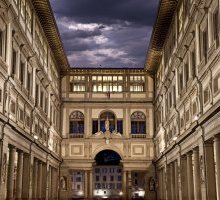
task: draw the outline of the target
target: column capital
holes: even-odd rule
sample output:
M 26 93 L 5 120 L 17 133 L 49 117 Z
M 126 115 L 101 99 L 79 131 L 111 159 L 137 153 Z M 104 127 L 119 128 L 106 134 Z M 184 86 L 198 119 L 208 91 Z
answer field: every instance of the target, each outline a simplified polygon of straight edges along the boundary
M 17 151 L 19 155 L 20 154 L 21 156 L 21 154 L 25 154 L 24 153 L 22 150 L 18 149 Z
M 213 141 L 216 142 L 220 142 L 220 135 L 215 135 Z
M 16 148 L 14 145 L 9 144 L 8 146 L 10 150 L 14 150 L 15 152 Z

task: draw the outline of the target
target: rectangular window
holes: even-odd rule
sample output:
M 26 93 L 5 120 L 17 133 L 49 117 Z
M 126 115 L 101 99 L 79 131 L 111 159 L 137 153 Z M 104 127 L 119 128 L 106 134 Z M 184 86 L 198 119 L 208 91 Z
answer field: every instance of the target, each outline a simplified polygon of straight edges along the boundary
M 195 100 L 192 105 L 192 112 L 193 116 L 197 114 L 197 104 Z
M 183 87 L 183 73 L 181 71 L 179 74 L 179 85 L 180 93 L 182 91 Z
M 96 182 L 100 181 L 99 180 L 99 176 L 96 176 Z
M 0 103 L 2 103 L 2 96 L 3 98 L 2 93 L 2 88 L 0 88 Z
M 176 105 L 176 88 L 174 84 L 172 92 L 173 94 L 172 93 L 173 99 L 173 104 Z
M 210 101 L 210 94 L 209 87 L 206 87 L 203 92 L 203 96 L 204 100 L 203 98 L 203 103 L 206 104 Z
M 24 84 L 25 76 L 25 63 L 21 61 L 20 64 L 20 72 L 19 70 L 20 74 L 19 72 L 19 77 L 21 84 Z
M 180 128 L 183 129 L 184 127 L 184 119 L 183 115 L 180 119 Z
M 0 31 L 0 57 L 3 57 L 3 47 L 4 43 L 3 38 L 3 31 Z
M 26 115 L 26 122 L 25 123 L 27 127 L 30 127 L 30 116 L 28 115 Z
M 117 120 L 117 132 L 121 133 L 122 135 L 123 133 L 123 120 Z
M 219 21 L 218 23 L 219 19 L 219 9 L 217 8 L 215 12 L 213 14 L 213 32 L 214 40 L 216 41 L 216 45 L 219 46 L 219 35 L 218 37 L 219 29 Z
M 188 109 L 186 112 L 186 122 L 188 122 L 190 118 L 190 111 Z
M 19 120 L 23 122 L 24 120 L 24 112 L 20 107 L 18 110 L 18 116 Z
M 40 93 L 40 107 L 43 108 L 43 104 L 44 94 L 42 90 Z
M 45 103 L 44 108 L 44 112 L 47 113 L 48 105 L 48 99 L 49 98 L 45 97 Z
M 77 184 L 77 190 L 81 190 L 81 186 Z
M 14 101 L 11 101 L 10 110 L 12 114 L 15 114 L 16 110 L 16 105 Z
M 27 89 L 31 94 L 31 73 L 29 71 L 27 74 Z
M 76 182 L 81 182 L 81 177 L 76 177 Z
M 98 132 L 98 120 L 93 120 L 92 129 L 92 133 L 94 134 Z
M 220 85 L 220 74 L 218 74 L 213 80 L 213 91 L 215 95 L 218 91 L 219 93 Z
M 187 84 L 189 80 L 189 66 L 187 61 L 184 66 L 185 70 L 185 80 Z
M 196 58 L 195 49 L 193 49 L 191 53 L 191 65 L 192 77 L 194 78 L 196 74 Z
M 36 84 L 35 95 L 35 99 L 36 107 L 38 105 L 39 97 L 39 86 L 40 85 Z
M 202 33 L 202 50 L 201 48 L 202 54 L 201 52 L 202 59 L 204 56 L 206 60 L 207 57 L 208 45 L 208 40 L 207 29 L 205 29 Z
M 12 55 L 12 75 L 16 74 L 16 70 L 17 66 L 16 68 L 17 62 L 17 53 L 13 48 Z

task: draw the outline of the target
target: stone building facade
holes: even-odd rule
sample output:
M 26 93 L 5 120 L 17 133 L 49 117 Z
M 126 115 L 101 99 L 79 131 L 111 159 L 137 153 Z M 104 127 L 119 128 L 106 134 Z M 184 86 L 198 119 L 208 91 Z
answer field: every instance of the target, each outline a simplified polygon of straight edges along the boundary
M 144 180 L 142 185 L 147 191 L 147 199 L 153 199 L 155 195 L 154 191 L 149 191 L 149 182 L 154 176 L 154 168 L 152 164 L 153 155 L 153 117 L 153 79 L 146 75 L 145 70 L 141 69 L 73 69 L 62 78 L 62 139 L 63 137 L 61 148 L 63 162 L 61 166 L 61 175 L 67 179 L 67 189 L 60 191 L 61 197 L 66 198 L 75 195 L 71 189 L 72 181 L 71 176 L 78 171 L 84 173 L 84 188 L 83 195 L 86 197 L 93 197 L 95 189 L 95 177 L 94 169 L 96 165 L 95 157 L 100 152 L 107 150 L 113 150 L 120 156 L 121 160 L 120 165 L 122 168 L 122 192 L 125 199 L 131 198 L 132 188 L 135 184 L 132 180 L 133 173 L 141 173 Z
M 48 0 L 0 0 L 0 7 L 0 194 L 0 199 L 70 199 L 74 197 L 92 198 L 101 187 L 104 196 L 112 188 L 116 188 L 119 196 L 128 199 L 139 192 L 145 192 L 145 199 L 175 200 L 196 199 L 220 199 L 220 141 L 219 137 L 220 107 L 220 84 L 219 11 L 220 5 L 219 0 L 161 0 L 157 17 L 147 57 L 145 69 L 84 69 L 70 68 L 62 44 L 53 14 Z M 98 154 L 107 150 L 114 151 L 120 158 L 119 165 L 112 167 L 98 166 L 96 160 Z M 106 172 L 96 172 L 98 167 L 102 171 L 111 170 L 112 175 L 104 177 Z M 116 175 L 113 169 L 120 169 Z
M 155 32 L 153 36 L 151 47 L 155 47 L 148 55 L 146 67 L 150 73 L 155 75 L 155 135 L 154 139 L 155 143 L 155 162 L 157 174 L 158 186 L 158 190 L 157 195 L 159 199 L 175 200 L 180 199 L 220 199 L 220 161 L 219 157 L 220 151 L 219 126 L 220 119 L 219 110 L 220 89 L 219 30 L 219 0 L 213 0 L 202 1 L 198 0 L 183 0 L 181 1 L 162 1 L 157 20 Z M 160 26 L 161 18 L 164 14 L 167 16 L 166 20 L 168 24 L 166 28 Z M 155 45 L 158 40 L 157 35 L 158 32 L 163 33 L 160 39 L 160 42 Z M 155 62 L 155 57 L 159 58 L 159 62 Z
M 59 36 L 54 24 L 50 30 L 46 30 L 41 18 L 42 10 L 49 10 L 49 5 L 47 1 L 11 0 L 1 0 L 0 3 L 0 173 L 0 199 L 54 199 L 58 198 L 59 167 L 61 162 L 60 149 L 61 140 L 60 127 L 60 107 L 61 103 L 60 94 L 60 72 L 61 60 L 65 60 L 65 55 L 61 47 L 59 54 L 51 47 L 57 47 L 61 44 L 60 40 L 55 40 Z M 51 12 L 47 12 L 47 23 L 55 24 Z M 54 40 L 48 39 L 49 34 Z

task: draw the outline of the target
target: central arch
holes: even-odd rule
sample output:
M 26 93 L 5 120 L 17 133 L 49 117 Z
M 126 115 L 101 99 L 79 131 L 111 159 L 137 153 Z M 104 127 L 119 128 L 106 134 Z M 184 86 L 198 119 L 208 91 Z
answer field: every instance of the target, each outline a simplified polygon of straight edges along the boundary
M 95 164 L 93 167 L 93 186 L 94 190 L 93 191 L 94 197 L 101 198 L 110 198 L 120 197 L 122 194 L 122 168 L 121 161 L 122 159 L 120 155 L 115 151 L 111 149 L 105 149 L 103 150 L 98 152 L 95 157 L 94 160 L 95 160 Z
M 113 145 L 109 144 L 105 145 L 102 145 L 95 149 L 92 155 L 92 159 L 96 160 L 95 159 L 96 155 L 102 151 L 107 150 L 111 150 L 117 153 L 121 158 L 122 161 L 124 157 L 122 151 L 117 147 Z

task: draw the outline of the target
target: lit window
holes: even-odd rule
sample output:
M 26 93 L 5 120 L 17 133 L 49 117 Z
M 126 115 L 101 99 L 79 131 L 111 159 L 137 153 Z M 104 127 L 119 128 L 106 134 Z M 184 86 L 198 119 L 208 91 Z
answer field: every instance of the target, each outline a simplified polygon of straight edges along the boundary
M 121 76 L 92 76 L 92 80 L 93 82 L 92 87 L 92 91 L 95 92 L 122 92 L 123 90 L 123 77 Z
M 143 76 L 130 76 L 130 92 L 141 92 L 145 91 L 145 86 L 144 88 L 145 84 L 145 77 Z
M 86 91 L 85 80 L 85 76 L 74 76 L 70 77 L 70 91 L 79 92 L 84 92 Z

